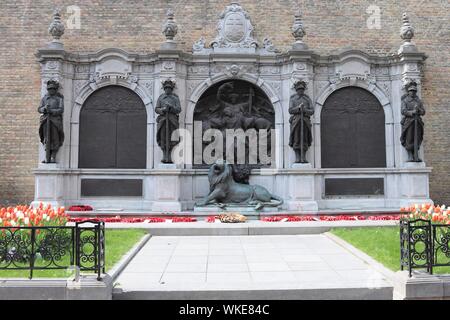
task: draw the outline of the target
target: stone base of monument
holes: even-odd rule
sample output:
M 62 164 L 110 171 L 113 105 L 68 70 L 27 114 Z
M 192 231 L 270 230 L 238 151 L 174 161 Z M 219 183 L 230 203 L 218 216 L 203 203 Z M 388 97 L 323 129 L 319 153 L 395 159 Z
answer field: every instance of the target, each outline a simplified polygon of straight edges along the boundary
M 223 208 L 220 207 L 215 205 L 199 206 L 194 206 L 194 213 L 225 213 L 230 212 L 251 213 L 256 214 L 262 212 L 275 212 L 280 210 L 279 208 L 275 207 L 264 207 L 259 210 L 255 210 L 255 206 L 250 206 L 234 205 L 230 204 L 232 205 L 227 205 Z
M 65 194 L 65 177 L 59 173 L 59 169 L 56 163 L 46 164 L 41 163 L 38 168 L 43 168 L 43 174 L 36 175 L 35 180 L 35 200 L 30 204 L 34 207 L 38 206 L 40 202 L 54 206 L 52 207 L 64 206 L 65 204 L 64 198 Z
M 35 171 L 35 195 L 33 204 L 43 203 L 58 206 L 89 205 L 96 209 L 121 209 L 121 214 L 130 214 L 135 211 L 144 214 L 163 212 L 198 215 L 220 212 L 242 212 L 248 215 L 263 213 L 277 213 L 281 212 L 310 213 L 326 210 L 340 212 L 348 210 L 390 210 L 417 203 L 431 203 L 429 195 L 429 175 L 431 168 L 426 167 L 424 163 L 404 163 L 401 168 L 365 168 L 356 170 L 342 169 L 325 169 L 309 168 L 301 164 L 285 169 L 276 170 L 271 174 L 255 170 L 250 177 L 250 185 L 262 185 L 270 192 L 282 198 L 284 202 L 281 208 L 267 206 L 256 212 L 253 207 L 229 207 L 223 210 L 214 205 L 201 208 L 194 207 L 195 203 L 202 200 L 210 192 L 207 170 L 199 169 L 181 169 L 164 164 L 154 169 L 137 170 L 133 169 L 79 169 L 61 168 L 54 164 L 42 164 Z M 360 179 L 365 182 L 380 182 L 381 194 L 355 195 L 350 193 L 332 194 L 327 188 L 328 182 L 342 182 L 346 177 L 351 181 L 344 186 L 351 186 Z
M 61 207 L 65 207 L 65 206 L 64 202 L 60 201 L 34 201 L 30 203 L 30 205 L 31 207 L 36 208 L 42 203 L 46 206 L 49 205 L 54 208 Z
M 151 194 L 154 199 L 151 206 L 151 211 L 172 212 L 180 212 L 187 209 L 185 204 L 181 201 L 183 188 L 182 181 L 178 170 L 176 164 L 167 164 L 159 163 L 158 166 L 159 173 L 150 177 Z
M 304 212 L 317 212 L 318 210 L 318 205 L 316 201 L 286 201 L 287 210 L 289 211 Z
M 175 201 L 156 201 L 158 202 L 154 202 L 152 206 L 152 210 L 155 211 L 168 212 L 166 211 L 173 212 L 178 212 L 183 211 L 183 208 L 182 203 Z
M 319 208 L 318 203 L 315 198 L 315 191 L 316 181 L 313 174 L 310 173 L 312 167 L 310 163 L 294 163 L 291 170 L 296 173 L 286 177 L 285 181 L 287 188 L 285 189 L 288 196 L 286 198 L 284 205 L 288 211 L 307 212 L 317 212 Z

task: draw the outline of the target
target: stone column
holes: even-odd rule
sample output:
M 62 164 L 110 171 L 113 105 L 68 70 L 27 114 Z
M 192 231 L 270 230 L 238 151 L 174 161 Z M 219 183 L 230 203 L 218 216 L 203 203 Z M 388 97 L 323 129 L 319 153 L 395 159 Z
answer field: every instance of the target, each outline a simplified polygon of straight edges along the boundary
M 48 30 L 53 39 L 45 48 L 38 50 L 37 56 L 41 66 L 41 99 L 47 93 L 46 86 L 48 80 L 56 80 L 60 84 L 59 93 L 64 96 L 64 101 L 63 126 L 65 137 L 64 144 L 58 151 L 56 157 L 56 163 L 41 163 L 45 157 L 45 147 L 39 142 L 38 169 L 35 170 L 35 200 L 32 204 L 34 205 L 41 202 L 55 206 L 63 206 L 66 197 L 63 176 L 59 173 L 61 169 L 69 168 L 70 161 L 69 157 L 70 153 L 70 110 L 72 102 L 72 79 L 66 78 L 68 66 L 64 64 L 65 57 L 66 53 L 61 38 L 64 34 L 65 29 L 61 19 L 60 12 L 57 8 L 53 13 L 53 18 Z M 36 112 L 40 102 L 36 101 Z M 37 130 L 35 135 L 38 136 Z
M 398 115 L 395 133 L 395 142 L 398 147 L 400 155 L 399 167 L 404 168 L 405 172 L 401 176 L 398 182 L 400 189 L 401 205 L 406 206 L 414 203 L 433 202 L 429 198 L 429 178 L 430 168 L 426 168 L 425 160 L 426 156 L 424 151 L 425 147 L 423 142 L 419 150 L 419 157 L 424 161 L 420 162 L 407 162 L 407 152 L 400 143 L 401 130 L 401 126 L 400 122 L 402 117 L 400 109 L 402 96 L 406 93 L 405 88 L 405 84 L 412 80 L 418 84 L 417 89 L 417 95 L 421 99 L 421 78 L 422 76 L 421 67 L 426 58 L 425 54 L 419 52 L 412 40 L 414 36 L 414 29 L 410 23 L 409 18 L 406 13 L 403 13 L 402 20 L 402 26 L 400 30 L 400 36 L 404 42 L 398 50 L 398 54 L 400 62 L 398 72 L 399 78 L 395 83 L 395 90 L 397 94 L 395 98 L 396 109 L 395 111 Z M 426 119 L 425 121 L 425 133 L 426 131 Z
M 155 105 L 157 99 L 163 92 L 162 83 L 166 80 L 170 79 L 175 81 L 174 93 L 178 95 L 182 111 L 179 116 L 180 120 L 183 119 L 186 109 L 186 67 L 180 63 L 182 52 L 177 49 L 177 44 L 174 39 L 178 31 L 178 27 L 174 20 L 174 13 L 170 9 L 167 14 L 168 19 L 163 26 L 163 33 L 167 39 L 156 53 L 158 60 L 155 66 L 155 87 L 154 91 L 155 97 Z M 173 212 L 178 212 L 183 210 L 182 199 L 186 198 L 182 192 L 192 189 L 184 183 L 181 170 L 184 168 L 184 164 L 167 164 L 161 163 L 162 155 L 162 151 L 158 145 L 156 139 L 157 125 L 155 124 L 153 133 L 154 153 L 154 166 L 151 185 L 154 202 L 152 206 L 152 211 Z M 180 129 L 184 129 L 180 124 Z

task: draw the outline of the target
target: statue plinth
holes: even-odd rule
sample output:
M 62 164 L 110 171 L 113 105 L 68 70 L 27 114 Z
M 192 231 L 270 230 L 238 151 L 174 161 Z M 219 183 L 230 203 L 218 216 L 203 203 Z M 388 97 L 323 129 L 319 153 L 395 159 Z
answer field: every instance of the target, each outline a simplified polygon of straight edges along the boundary
M 222 208 L 216 205 L 196 206 L 194 206 L 194 212 L 197 213 L 219 213 L 232 212 L 247 213 L 270 212 L 276 212 L 280 210 L 279 208 L 275 207 L 264 207 L 259 210 L 255 210 L 255 206 L 244 206 L 241 204 L 228 204 L 223 208 Z
M 294 169 L 311 169 L 312 167 L 311 163 L 293 163 L 291 167 Z
M 55 170 L 59 169 L 62 167 L 57 164 L 59 163 L 39 163 L 38 168 L 38 169 Z
M 421 161 L 422 162 L 405 162 L 405 168 L 425 168 L 426 166 L 425 162 Z
M 155 166 L 159 169 L 168 170 L 179 169 L 176 164 L 172 163 L 159 163 Z

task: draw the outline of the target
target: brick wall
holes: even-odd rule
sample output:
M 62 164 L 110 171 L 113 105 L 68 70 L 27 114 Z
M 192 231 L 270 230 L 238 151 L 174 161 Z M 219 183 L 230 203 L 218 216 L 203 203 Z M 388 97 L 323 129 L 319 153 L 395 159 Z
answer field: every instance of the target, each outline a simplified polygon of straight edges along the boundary
M 34 184 L 32 169 L 36 167 L 38 159 L 38 118 L 37 107 L 40 97 L 40 83 L 39 66 L 34 55 L 37 49 L 44 46 L 51 38 L 47 32 L 54 5 L 63 8 L 63 19 L 67 19 L 66 6 L 75 5 L 81 7 L 81 30 L 67 30 L 63 38 L 66 50 L 74 52 L 95 51 L 108 47 L 119 47 L 131 52 L 150 52 L 158 48 L 162 41 L 161 27 L 168 7 L 175 8 L 175 17 L 179 27 L 178 39 L 183 50 L 190 51 L 192 44 L 202 35 L 209 42 L 214 38 L 217 15 L 226 7 L 223 1 L 196 1 L 190 0 L 168 1 L 138 0 L 2 0 L 0 4 L 0 37 L 2 46 L 0 52 L 0 203 L 30 202 L 33 198 Z M 249 12 L 255 26 L 256 36 L 260 43 L 267 35 L 281 50 L 286 50 L 293 41 L 290 31 L 293 21 L 293 8 L 300 2 L 307 35 L 304 40 L 310 48 L 321 54 L 328 54 L 341 49 L 351 47 L 373 53 L 386 54 L 397 50 L 401 42 L 399 32 L 402 11 L 408 12 L 411 22 L 416 30 L 415 42 L 420 50 L 429 56 L 424 69 L 423 99 L 427 109 L 425 143 L 427 165 L 433 167 L 430 184 L 431 198 L 437 202 L 450 204 L 450 143 L 448 105 L 449 100 L 450 48 L 450 6 L 447 0 L 435 0 L 333 1 L 243 0 L 239 3 Z M 368 29 L 366 22 L 369 15 L 366 11 L 371 4 L 381 8 L 381 29 Z

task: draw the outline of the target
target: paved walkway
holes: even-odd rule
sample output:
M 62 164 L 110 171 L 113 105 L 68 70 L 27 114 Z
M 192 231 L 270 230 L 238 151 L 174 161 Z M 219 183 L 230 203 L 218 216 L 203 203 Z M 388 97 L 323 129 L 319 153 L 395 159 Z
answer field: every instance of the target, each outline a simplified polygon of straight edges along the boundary
M 380 273 L 371 268 L 368 264 L 323 234 L 313 235 L 230 236 L 152 237 L 126 268 L 117 280 L 116 287 L 123 292 L 149 292 L 148 298 L 152 298 L 151 292 L 155 293 L 154 298 L 169 298 L 169 295 L 159 295 L 156 293 L 182 291 L 184 292 L 234 290 L 323 289 L 350 288 L 357 289 L 392 288 Z M 362 292 L 353 291 L 358 296 Z M 218 299 L 224 296 L 219 295 L 214 296 Z M 201 294 L 198 298 L 204 298 Z

